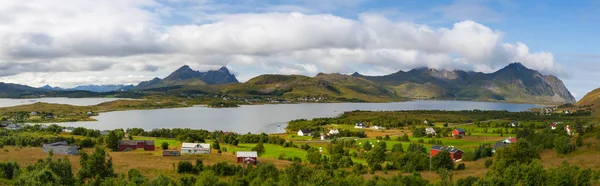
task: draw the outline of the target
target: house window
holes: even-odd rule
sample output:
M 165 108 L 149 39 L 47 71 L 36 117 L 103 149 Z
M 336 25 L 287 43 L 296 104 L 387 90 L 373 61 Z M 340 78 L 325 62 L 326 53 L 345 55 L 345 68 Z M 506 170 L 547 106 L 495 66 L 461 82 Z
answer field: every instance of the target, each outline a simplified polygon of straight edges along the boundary
M 188 150 L 188 153 L 191 153 L 191 150 Z

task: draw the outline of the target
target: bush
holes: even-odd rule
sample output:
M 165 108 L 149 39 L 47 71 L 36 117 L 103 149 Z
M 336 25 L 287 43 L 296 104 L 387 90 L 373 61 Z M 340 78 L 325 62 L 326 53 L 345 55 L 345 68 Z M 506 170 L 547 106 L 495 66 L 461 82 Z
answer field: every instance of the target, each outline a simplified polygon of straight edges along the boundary
M 485 167 L 488 168 L 493 164 L 493 160 L 491 159 L 487 159 L 485 162 Z
M 468 152 L 464 152 L 462 158 L 462 160 L 467 161 L 475 161 L 475 156 L 474 152 L 472 152 L 466 151 Z
M 181 174 L 186 173 L 191 173 L 193 170 L 193 164 L 188 161 L 180 161 L 177 166 L 177 173 Z
M 8 162 L 0 162 L 0 178 L 12 180 L 10 179 L 13 179 L 19 171 L 19 166 L 16 162 L 12 161 Z
M 465 168 L 466 168 L 464 163 L 462 163 L 458 165 L 456 169 L 457 170 L 465 170 Z
M 166 142 L 163 142 L 161 145 L 162 149 L 164 150 L 168 150 L 169 146 L 170 145 Z

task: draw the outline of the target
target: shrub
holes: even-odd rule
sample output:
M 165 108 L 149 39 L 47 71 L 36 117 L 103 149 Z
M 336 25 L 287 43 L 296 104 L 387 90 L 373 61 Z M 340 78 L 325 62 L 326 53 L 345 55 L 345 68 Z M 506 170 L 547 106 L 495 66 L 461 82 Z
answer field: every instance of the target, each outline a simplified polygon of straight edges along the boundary
M 488 168 L 493 164 L 493 160 L 491 159 L 487 159 L 485 162 L 485 167 Z
M 456 169 L 457 170 L 465 170 L 465 168 L 466 168 L 464 163 L 462 163 L 458 165 Z
M 177 173 L 181 174 L 186 173 L 191 173 L 193 170 L 193 164 L 188 161 L 180 161 L 177 166 Z
M 170 145 L 166 142 L 163 142 L 161 145 L 162 149 L 164 150 L 168 150 L 169 146 Z

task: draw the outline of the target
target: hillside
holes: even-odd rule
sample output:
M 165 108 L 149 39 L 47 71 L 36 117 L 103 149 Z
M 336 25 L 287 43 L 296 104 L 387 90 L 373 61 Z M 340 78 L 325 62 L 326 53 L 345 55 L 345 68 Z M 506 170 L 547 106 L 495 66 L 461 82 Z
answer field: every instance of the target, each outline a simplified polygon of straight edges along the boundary
M 577 109 L 586 110 L 591 110 L 593 115 L 596 116 L 600 116 L 600 88 L 598 88 L 588 93 L 581 99 L 576 103 Z
M 0 82 L 0 97 L 19 97 L 27 95 L 37 94 L 46 92 L 46 90 L 35 88 L 28 86 L 16 84 L 6 83 Z
M 132 85 L 83 85 L 77 86 L 73 88 L 68 88 L 52 87 L 48 85 L 39 88 L 41 89 L 59 91 L 82 91 L 99 92 L 103 92 L 122 91 L 126 91 L 134 88 L 134 86 Z
M 339 74 L 321 74 L 314 77 L 310 77 L 298 75 L 262 75 L 251 79 L 244 83 L 229 86 L 222 89 L 222 92 L 233 95 L 263 95 L 280 96 L 288 98 L 313 97 L 328 97 L 329 99 L 363 101 L 383 101 L 397 98 L 394 91 L 390 89 L 363 78 Z
M 534 70 L 529 69 L 519 63 L 513 63 L 491 74 L 476 72 L 468 72 L 457 70 L 450 71 L 446 70 L 439 70 L 427 68 L 418 68 L 406 72 L 400 71 L 389 75 L 381 76 L 364 76 L 357 73 L 352 74 L 356 77 L 362 77 L 377 83 L 389 86 L 394 88 L 399 96 L 426 98 L 456 99 L 465 100 L 494 101 L 516 102 L 539 103 L 553 104 L 574 103 L 575 99 L 567 89 L 561 80 L 554 76 L 550 75 L 544 75 Z

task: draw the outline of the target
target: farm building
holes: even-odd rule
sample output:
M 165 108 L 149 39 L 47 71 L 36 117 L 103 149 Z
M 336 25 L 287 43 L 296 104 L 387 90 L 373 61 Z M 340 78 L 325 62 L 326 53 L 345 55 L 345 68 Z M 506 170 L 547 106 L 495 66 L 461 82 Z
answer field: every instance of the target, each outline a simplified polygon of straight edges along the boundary
M 153 151 L 155 150 L 154 141 L 152 140 L 120 140 L 118 146 L 119 151 L 126 151 L 135 150 L 139 148 L 143 148 L 146 151 Z
M 573 135 L 574 133 L 574 132 L 569 125 L 566 125 L 565 127 L 565 131 L 566 131 L 568 135 Z
M 328 133 L 332 135 L 334 135 L 339 134 L 339 130 L 335 129 L 331 129 L 331 131 L 330 129 Z
M 385 127 L 379 126 L 374 126 L 373 129 L 377 130 L 381 130 L 385 129 Z
M 51 151 L 55 154 L 63 154 L 74 155 L 78 154 L 78 146 L 71 146 L 65 141 L 59 141 L 61 142 L 57 142 L 48 144 L 43 144 L 43 150 L 45 153 L 49 153 Z
M 507 144 L 512 143 L 516 143 L 517 142 L 517 138 L 511 137 L 507 138 L 503 141 L 503 142 Z
M 172 150 L 164 150 L 162 154 L 162 156 L 180 156 L 181 152 L 180 154 L 180 151 Z
M 367 128 L 367 127 L 364 123 L 360 122 L 358 122 L 357 124 L 356 122 L 355 128 Z
M 557 125 L 557 124 L 558 123 L 554 122 L 550 124 L 550 128 L 553 130 L 555 130 Z
M 183 143 L 181 149 L 181 154 L 210 154 L 210 144 L 198 143 Z
M 310 136 L 312 135 L 312 131 L 309 129 L 302 129 L 298 131 L 297 135 L 300 136 Z
M 256 151 L 241 151 L 237 152 L 237 162 L 239 163 L 243 163 L 255 165 L 257 164 L 257 158 L 258 156 Z
M 454 129 L 452 132 L 452 136 L 455 137 L 464 137 L 466 135 L 466 131 L 465 130 L 461 128 L 456 128 L 458 129 Z
M 436 136 L 435 135 L 437 134 L 434 128 L 430 127 L 428 127 L 425 129 L 425 133 L 428 135 Z
M 432 157 L 442 151 L 447 151 L 450 153 L 450 157 L 455 161 L 463 159 L 462 158 L 463 151 L 457 148 L 451 147 L 434 145 L 434 146 L 431 147 L 430 152 L 430 156 Z

